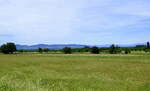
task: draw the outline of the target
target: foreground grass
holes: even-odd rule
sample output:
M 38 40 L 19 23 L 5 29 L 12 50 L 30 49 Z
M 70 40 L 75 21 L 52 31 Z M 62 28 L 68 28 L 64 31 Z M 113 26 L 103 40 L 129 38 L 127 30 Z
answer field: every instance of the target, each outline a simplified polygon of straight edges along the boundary
M 0 91 L 150 91 L 150 56 L 103 56 L 63 56 L 55 55 L 57 56 L 33 55 L 29 55 L 25 54 L 23 55 L 0 55 Z

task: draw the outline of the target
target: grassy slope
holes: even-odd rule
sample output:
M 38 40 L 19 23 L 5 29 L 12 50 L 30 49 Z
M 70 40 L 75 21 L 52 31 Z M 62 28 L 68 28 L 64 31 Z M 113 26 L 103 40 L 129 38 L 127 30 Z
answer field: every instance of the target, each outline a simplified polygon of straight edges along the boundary
M 85 56 L 55 56 L 33 55 L 29 55 L 25 54 L 27 55 L 0 55 L 0 91 L 150 91 L 150 56 L 146 56 L 126 57 L 99 57 L 95 56 L 91 57 Z

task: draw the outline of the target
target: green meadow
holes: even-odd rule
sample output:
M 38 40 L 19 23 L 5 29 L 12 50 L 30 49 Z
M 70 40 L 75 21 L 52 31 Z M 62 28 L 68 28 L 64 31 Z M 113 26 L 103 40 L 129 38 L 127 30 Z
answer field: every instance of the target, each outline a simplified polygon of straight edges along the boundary
M 104 56 L 100 56 L 88 55 L 90 56 L 82 55 L 67 55 L 65 56 L 60 54 L 56 55 L 42 54 L 22 54 L 6 55 L 0 54 L 0 91 L 150 91 L 150 57 L 149 55 L 133 56 L 114 56 L 116 55 L 110 56 L 112 55 Z

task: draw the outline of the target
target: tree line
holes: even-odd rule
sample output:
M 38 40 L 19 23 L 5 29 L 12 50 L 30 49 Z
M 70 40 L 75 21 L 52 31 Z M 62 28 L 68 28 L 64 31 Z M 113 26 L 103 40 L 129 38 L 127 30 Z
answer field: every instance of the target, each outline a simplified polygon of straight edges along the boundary
M 25 52 L 37 52 L 41 53 L 56 52 L 63 52 L 65 54 L 70 54 L 75 52 L 84 53 L 88 52 L 94 54 L 106 53 L 113 54 L 118 54 L 122 53 L 127 54 L 131 53 L 131 51 L 141 51 L 150 52 L 150 44 L 148 41 L 146 45 L 137 45 L 134 47 L 120 47 L 114 44 L 113 44 L 109 47 L 102 47 L 100 48 L 95 46 L 93 47 L 86 46 L 82 48 L 76 48 L 66 47 L 62 49 L 56 50 L 51 50 L 47 48 L 39 48 L 36 50 L 17 50 L 15 43 L 7 43 L 0 46 L 0 52 L 6 54 L 20 53 Z

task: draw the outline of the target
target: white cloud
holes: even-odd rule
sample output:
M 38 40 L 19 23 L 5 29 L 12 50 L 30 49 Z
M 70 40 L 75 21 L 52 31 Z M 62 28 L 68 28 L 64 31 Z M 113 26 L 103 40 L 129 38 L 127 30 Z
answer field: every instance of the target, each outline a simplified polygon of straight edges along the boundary
M 102 35 L 109 34 L 108 31 L 112 33 L 115 31 L 120 29 L 120 30 L 124 31 L 124 28 L 130 26 L 142 23 L 141 21 L 150 18 L 150 12 L 149 1 L 145 0 L 126 0 L 122 1 L 118 0 L 0 0 L 0 34 L 3 35 L 12 35 L 16 36 L 11 39 L 11 40 L 15 41 L 18 43 L 45 43 L 43 42 L 57 43 L 62 41 L 62 43 L 68 43 L 71 39 L 74 40 L 76 39 L 72 37 L 76 34 L 76 35 L 85 36 L 88 32 L 90 33 L 92 32 L 97 34 L 97 36 L 100 31 Z M 6 38 L 2 42 L 8 41 L 10 40 Z

